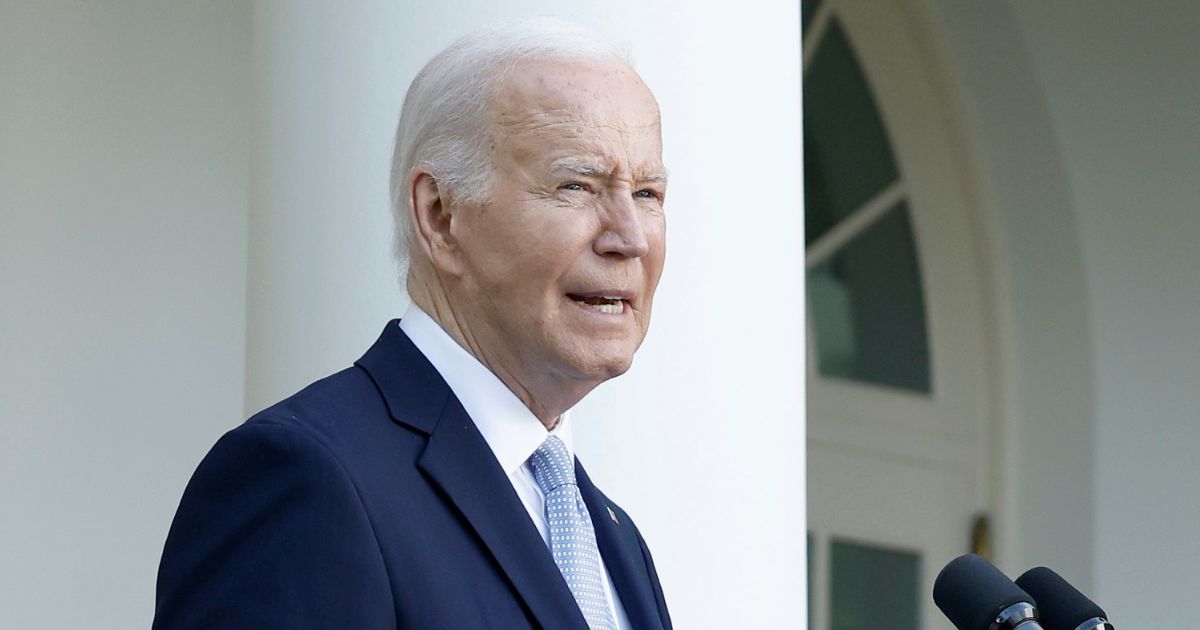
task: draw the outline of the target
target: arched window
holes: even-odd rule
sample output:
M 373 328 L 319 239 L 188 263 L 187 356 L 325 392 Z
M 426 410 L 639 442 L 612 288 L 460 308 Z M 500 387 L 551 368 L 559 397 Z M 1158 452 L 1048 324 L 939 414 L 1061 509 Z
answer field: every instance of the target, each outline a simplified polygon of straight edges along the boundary
M 806 251 L 818 370 L 823 376 L 846 378 L 927 393 L 930 389 L 930 369 L 922 282 L 903 179 L 871 90 L 841 25 L 831 16 L 805 66 L 804 93 Z
M 809 492 L 811 611 L 814 630 L 865 630 L 887 617 L 890 630 L 913 630 L 945 627 L 928 596 L 937 570 L 951 558 L 970 549 L 972 520 L 989 506 L 993 492 L 988 437 L 995 385 L 985 322 L 985 294 L 968 168 L 962 162 L 946 82 L 938 61 L 936 39 L 918 3 L 909 1 L 803 0 L 806 263 L 808 278 L 809 376 Z

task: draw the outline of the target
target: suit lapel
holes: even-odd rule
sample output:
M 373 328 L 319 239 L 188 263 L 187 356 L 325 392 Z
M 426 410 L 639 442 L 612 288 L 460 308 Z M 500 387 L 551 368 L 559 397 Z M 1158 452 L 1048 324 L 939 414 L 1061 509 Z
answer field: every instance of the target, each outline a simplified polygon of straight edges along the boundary
M 632 627 L 638 630 L 661 630 L 663 626 L 654 599 L 648 570 L 632 524 L 628 519 L 619 519 L 607 499 L 594 485 L 577 459 L 576 464 L 577 484 L 588 508 L 595 531 L 600 552 Z
M 419 462 L 420 468 L 442 489 L 475 530 L 542 626 L 551 629 L 587 628 L 576 603 L 536 528 L 483 438 L 456 398 L 452 397 Z
M 428 443 L 418 462 L 418 466 L 467 520 L 541 626 L 553 630 L 587 630 L 587 626 L 571 593 L 537 530 L 503 470 L 475 425 L 438 373 L 393 321 L 388 325 L 380 339 L 357 363 L 369 373 L 384 397 L 394 420 L 429 435 Z

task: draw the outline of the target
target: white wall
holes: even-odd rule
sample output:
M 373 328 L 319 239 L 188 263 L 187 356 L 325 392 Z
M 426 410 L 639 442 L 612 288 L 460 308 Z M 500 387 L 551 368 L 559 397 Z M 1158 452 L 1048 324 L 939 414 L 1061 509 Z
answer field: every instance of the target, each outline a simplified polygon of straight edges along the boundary
M 1200 475 L 1196 454 L 1200 449 L 1200 333 L 1197 328 L 1200 299 L 1200 76 L 1197 66 L 1200 55 L 1200 6 L 1163 0 L 1133 4 L 1113 0 L 1089 4 L 1081 11 L 1060 3 L 1013 2 L 1048 106 L 1077 214 L 1082 245 L 1095 368 L 1096 416 L 1096 594 L 1117 620 L 1152 628 L 1177 626 L 1187 622 L 1189 605 L 1200 589 L 1197 485 Z
M 216 437 L 242 417 L 248 167 L 249 10 L 239 3 L 143 2 L 3 2 L 0 12 L 0 533 L 0 628 L 147 628 L 152 614 L 155 573 L 167 529 L 187 478 Z
M 407 83 L 428 58 L 463 32 L 503 17 L 556 13 L 584 21 L 630 46 L 638 67 L 660 101 L 664 119 L 665 157 L 672 176 L 668 213 L 668 260 L 650 335 L 630 374 L 600 389 L 581 404 L 577 425 L 580 455 L 600 484 L 632 513 L 652 546 L 676 624 L 680 628 L 795 628 L 804 620 L 804 427 L 803 276 L 798 3 L 571 3 L 532 0 L 499 4 L 480 0 L 454 3 L 362 2 L 333 10 L 282 2 L 259 2 L 255 15 L 256 151 L 250 238 L 250 279 L 247 406 L 251 412 L 354 360 L 403 307 L 389 254 L 391 224 L 387 208 L 387 172 L 396 118 Z
M 1200 56 L 1200 7 L 1179 2 L 961 3 L 940 0 L 931 3 L 945 26 L 982 180 L 981 194 L 996 229 L 1000 308 L 1009 382 L 1008 532 L 1010 569 L 1017 572 L 1036 562 L 1054 566 L 1091 593 L 1120 626 L 1173 627 L 1186 623 L 1187 605 L 1200 588 L 1197 500 L 1200 394 L 1200 339 L 1195 323 L 1200 307 L 1200 177 L 1200 85 L 1195 65 Z

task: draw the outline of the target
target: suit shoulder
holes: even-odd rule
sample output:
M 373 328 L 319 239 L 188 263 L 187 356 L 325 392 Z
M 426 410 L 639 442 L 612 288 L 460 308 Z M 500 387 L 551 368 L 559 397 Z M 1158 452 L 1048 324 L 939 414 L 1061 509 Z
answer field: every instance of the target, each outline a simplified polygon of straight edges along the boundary
M 252 415 L 243 426 L 252 426 L 273 424 L 293 427 L 306 432 L 324 442 L 337 442 L 344 438 L 346 433 L 360 431 L 367 425 L 385 420 L 388 416 L 380 394 L 368 375 L 359 366 L 353 366 L 316 381 L 298 392 Z
M 159 568 L 154 628 L 268 628 L 383 627 L 393 609 L 390 587 L 374 527 L 359 491 L 337 455 L 307 427 L 267 416 L 237 427 L 220 438 L 200 464 L 188 484 L 169 531 Z

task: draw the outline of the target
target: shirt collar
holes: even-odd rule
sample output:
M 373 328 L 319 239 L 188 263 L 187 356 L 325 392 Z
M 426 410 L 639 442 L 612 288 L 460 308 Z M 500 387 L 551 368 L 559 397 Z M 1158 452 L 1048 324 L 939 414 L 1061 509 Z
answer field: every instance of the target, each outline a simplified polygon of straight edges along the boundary
M 437 322 L 414 303 L 410 305 L 399 323 L 401 329 L 441 375 L 471 418 L 489 446 L 505 473 L 511 476 L 518 474 L 523 465 L 550 434 L 559 437 L 573 457 L 573 441 L 568 411 L 563 413 L 553 432 L 548 432 L 539 420 L 501 380 L 451 337 Z

